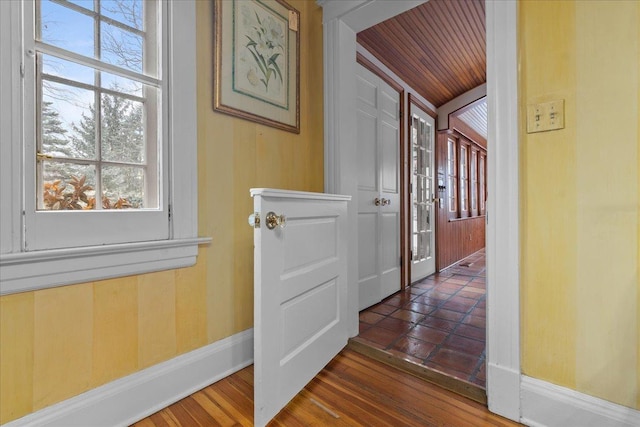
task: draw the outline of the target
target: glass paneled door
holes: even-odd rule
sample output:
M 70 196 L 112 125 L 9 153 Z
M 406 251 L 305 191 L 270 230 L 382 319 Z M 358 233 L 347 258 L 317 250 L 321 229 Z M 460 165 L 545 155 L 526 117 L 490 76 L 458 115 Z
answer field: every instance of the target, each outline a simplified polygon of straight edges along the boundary
M 411 284 L 435 272 L 435 232 L 434 228 L 435 218 L 434 200 L 435 195 L 434 184 L 434 119 L 419 108 L 415 104 L 411 104 L 411 127 L 410 132 L 411 152 Z

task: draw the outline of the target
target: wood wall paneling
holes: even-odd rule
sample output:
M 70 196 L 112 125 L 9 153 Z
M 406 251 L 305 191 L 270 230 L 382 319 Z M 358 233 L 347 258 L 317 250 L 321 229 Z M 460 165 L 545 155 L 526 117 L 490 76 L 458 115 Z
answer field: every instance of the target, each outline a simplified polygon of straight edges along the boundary
M 440 271 L 471 254 L 485 247 L 485 216 L 456 219 L 450 219 L 447 207 L 448 200 L 445 191 L 442 203 L 438 204 L 437 209 L 436 236 L 436 270 Z M 437 133 L 436 144 L 436 167 L 437 175 L 445 177 L 446 184 L 446 177 L 447 141 L 450 132 L 443 131 Z

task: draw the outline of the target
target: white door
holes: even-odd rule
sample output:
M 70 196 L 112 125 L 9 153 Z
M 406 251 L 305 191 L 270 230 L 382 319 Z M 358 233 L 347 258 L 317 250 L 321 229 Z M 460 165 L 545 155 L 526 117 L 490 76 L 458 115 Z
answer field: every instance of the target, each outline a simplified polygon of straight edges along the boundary
M 277 414 L 346 344 L 348 339 L 347 318 L 347 241 L 346 227 L 348 196 L 264 189 L 251 189 L 256 214 L 250 218 L 260 217 L 254 228 L 254 421 L 256 426 L 263 426 Z
M 435 182 L 434 143 L 434 119 L 414 104 L 411 104 L 411 126 L 410 133 L 411 159 L 411 187 L 411 284 L 435 272 L 435 234 L 434 230 L 435 218 L 435 203 L 437 190 L 434 186 Z
M 359 309 L 363 309 L 400 290 L 400 172 L 400 94 L 375 74 L 358 64 L 357 83 L 358 101 L 357 105 L 358 193 L 358 221 Z

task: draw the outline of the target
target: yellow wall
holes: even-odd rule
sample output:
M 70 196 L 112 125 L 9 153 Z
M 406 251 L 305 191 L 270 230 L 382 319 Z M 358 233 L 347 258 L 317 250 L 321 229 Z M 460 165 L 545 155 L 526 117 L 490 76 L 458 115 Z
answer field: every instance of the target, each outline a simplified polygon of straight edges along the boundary
M 640 408 L 640 302 L 638 271 L 640 238 L 639 174 L 640 60 L 640 3 L 633 1 L 526 1 L 519 3 L 521 72 L 519 85 L 523 114 L 527 104 L 565 98 L 565 130 L 527 134 L 521 124 L 522 258 L 522 365 L 524 374 L 630 407 Z
M 250 187 L 271 187 L 311 191 L 323 191 L 322 20 L 321 10 L 313 1 L 289 0 L 289 4 L 301 11 L 301 134 L 296 135 L 212 112 L 212 1 L 197 1 L 197 36 L 199 226 L 200 235 L 214 237 L 211 245 L 200 249 L 197 266 L 189 268 L 0 297 L 0 424 L 20 417 L 105 383 L 252 327 L 253 323 L 253 237 L 245 218 L 252 212 L 253 202 L 249 195 Z

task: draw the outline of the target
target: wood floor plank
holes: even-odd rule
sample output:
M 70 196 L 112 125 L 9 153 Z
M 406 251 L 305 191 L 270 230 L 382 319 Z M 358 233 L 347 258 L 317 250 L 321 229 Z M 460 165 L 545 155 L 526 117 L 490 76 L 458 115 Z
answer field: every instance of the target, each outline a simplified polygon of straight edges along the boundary
M 233 401 L 227 400 L 227 397 L 220 394 L 218 387 L 209 386 L 203 391 L 206 395 L 214 400 L 232 419 L 236 420 L 238 424 L 249 427 L 253 425 L 253 404 L 250 411 L 242 411 L 240 408 L 236 407 Z M 218 384 L 217 382 L 214 386 Z
M 270 427 L 337 426 L 467 426 L 471 427 L 494 426 L 510 427 L 519 425 L 489 412 L 483 405 L 432 384 L 405 372 L 350 350 L 344 350 L 317 375 L 270 423 Z M 135 424 L 136 427 L 211 426 L 253 426 L 253 367 L 248 367 L 182 400 Z
M 212 400 L 203 392 L 201 393 L 196 393 L 191 397 L 223 427 L 231 427 L 237 425 L 237 421 Z

